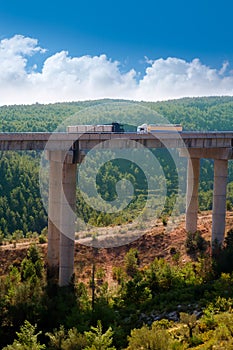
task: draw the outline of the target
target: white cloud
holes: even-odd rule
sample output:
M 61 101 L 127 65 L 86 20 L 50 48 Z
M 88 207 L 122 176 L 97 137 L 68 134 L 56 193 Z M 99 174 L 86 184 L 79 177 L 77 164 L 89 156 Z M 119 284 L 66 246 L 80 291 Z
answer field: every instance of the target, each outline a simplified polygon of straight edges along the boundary
M 7 104 L 28 104 L 38 102 L 44 103 L 62 101 L 73 101 L 102 98 L 120 98 L 138 100 L 148 100 L 153 101 L 188 96 L 233 95 L 233 73 L 228 69 L 229 63 L 225 61 L 219 70 L 209 67 L 201 63 L 199 59 L 195 59 L 190 62 L 177 58 L 172 58 L 152 60 L 147 58 L 148 67 L 140 76 L 140 80 L 136 79 L 137 73 L 133 68 L 125 74 L 121 72 L 119 62 L 113 61 L 104 55 L 92 56 L 70 57 L 67 51 L 62 51 L 48 57 L 44 62 L 40 73 L 34 64 L 29 72 L 28 67 L 30 57 L 37 53 L 41 54 L 46 51 L 38 46 L 38 40 L 18 35 L 14 37 L 0 41 L 0 105 Z
M 9 39 L 5 39 L 1 40 L 0 45 L 0 52 L 6 53 L 11 55 L 12 54 L 16 54 L 31 55 L 36 52 L 45 52 L 46 50 L 39 47 L 38 44 L 38 40 L 20 35 L 15 35 L 15 36 Z
M 27 56 L 31 56 L 37 52 L 44 52 L 45 50 L 41 48 L 37 45 L 38 41 L 35 39 L 30 38 L 19 35 L 15 35 L 14 37 L 0 41 L 0 92 L 4 87 L 6 83 L 10 87 L 15 85 L 13 84 L 23 84 L 27 77 L 26 67 L 27 63 Z
M 134 77 L 135 73 L 133 70 L 125 74 L 121 74 L 118 68 L 118 63 L 108 60 L 105 55 L 91 57 L 89 56 L 75 57 L 73 58 L 69 57 L 67 52 L 63 51 L 48 58 L 45 62 L 41 73 L 32 73 L 29 77 L 29 79 L 33 84 L 37 88 L 49 90 L 55 99 L 64 100 L 73 100 L 109 97 L 115 97 L 119 94 L 125 94 L 129 89 L 135 85 Z
M 138 97 L 141 96 L 141 99 L 152 100 L 160 99 L 177 98 L 188 96 L 199 96 L 222 95 L 233 95 L 233 74 L 226 75 L 227 66 L 225 62 L 220 70 L 214 69 L 202 64 L 199 59 L 195 59 L 190 62 L 176 58 L 168 58 L 166 59 L 159 59 L 152 62 L 150 67 L 147 68 L 144 76 L 139 83 L 138 93 Z

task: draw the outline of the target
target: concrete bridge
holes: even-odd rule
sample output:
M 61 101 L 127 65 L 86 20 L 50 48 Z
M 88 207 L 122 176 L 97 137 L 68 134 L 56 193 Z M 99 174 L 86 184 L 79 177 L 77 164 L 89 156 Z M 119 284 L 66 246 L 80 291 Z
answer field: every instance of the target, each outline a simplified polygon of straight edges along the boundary
M 75 209 L 76 195 L 76 171 L 77 165 L 89 150 L 101 143 L 105 144 L 105 148 L 114 146 L 124 148 L 130 147 L 130 139 L 148 148 L 179 148 L 180 157 L 188 157 L 186 215 L 186 230 L 194 233 L 197 229 L 198 205 L 198 190 L 200 166 L 200 158 L 214 159 L 214 181 L 212 223 L 212 242 L 218 241 L 219 245 L 223 242 L 225 231 L 226 195 L 228 160 L 233 158 L 233 132 L 196 132 L 168 133 L 148 134 L 126 133 L 119 134 L 111 133 L 91 133 L 83 134 L 62 132 L 60 133 L 0 133 L 0 150 L 4 151 L 11 150 L 46 150 L 48 159 L 50 164 L 49 181 L 48 234 L 48 267 L 51 272 L 58 276 L 60 286 L 67 285 L 70 281 L 74 268 L 74 240 L 75 218 L 68 207 Z

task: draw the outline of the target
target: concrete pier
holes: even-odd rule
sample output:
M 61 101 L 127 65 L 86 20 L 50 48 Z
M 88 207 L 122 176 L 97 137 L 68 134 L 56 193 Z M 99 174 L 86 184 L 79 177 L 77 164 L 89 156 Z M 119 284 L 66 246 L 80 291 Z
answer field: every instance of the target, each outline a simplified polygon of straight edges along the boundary
M 73 163 L 73 158 L 71 154 L 62 151 L 50 151 L 46 153 L 49 161 L 49 198 L 48 215 L 49 219 L 48 224 L 48 276 L 58 281 L 59 285 L 62 286 L 68 285 L 73 274 L 74 268 L 74 250 L 75 228 L 75 217 L 76 195 L 76 173 L 77 165 Z
M 198 187 L 200 167 L 200 158 L 214 159 L 214 184 L 213 195 L 212 218 L 212 246 L 213 248 L 216 241 L 221 245 L 223 243 L 225 234 L 226 199 L 226 194 L 228 170 L 228 160 L 232 159 L 232 147 L 220 147 L 218 148 L 214 147 L 198 148 L 194 147 L 188 149 L 188 153 L 182 149 L 180 151 L 180 157 L 188 157 L 186 204 L 186 230 L 193 233 L 197 231 L 198 205 Z
M 59 278 L 59 285 L 62 286 L 68 285 L 71 280 L 72 276 L 74 272 L 74 254 L 75 232 L 75 222 L 76 214 L 75 216 L 76 198 L 76 173 L 77 165 L 75 164 L 64 163 L 62 171 L 62 187 L 60 211 L 60 255 Z
M 227 186 L 228 166 L 228 161 L 224 159 L 214 159 L 214 182 L 213 201 L 212 224 L 212 246 L 216 242 L 221 245 L 224 239 L 225 231 L 225 227 L 226 205 L 226 190 Z
M 49 178 L 49 190 L 48 213 L 48 251 L 47 255 L 48 271 L 48 277 L 52 277 L 56 280 L 58 279 L 59 271 L 59 264 L 60 226 L 60 214 L 61 190 L 62 168 L 62 163 L 51 160 L 50 159 Z
M 198 158 L 188 158 L 187 184 L 186 199 L 186 231 L 188 232 L 195 233 L 197 230 L 198 208 L 198 191 L 199 183 L 200 163 L 200 159 Z

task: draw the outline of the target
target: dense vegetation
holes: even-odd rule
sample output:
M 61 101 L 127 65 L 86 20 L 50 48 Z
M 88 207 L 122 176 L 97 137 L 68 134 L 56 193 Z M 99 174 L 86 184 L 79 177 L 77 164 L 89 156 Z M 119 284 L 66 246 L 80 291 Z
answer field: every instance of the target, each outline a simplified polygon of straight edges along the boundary
M 40 193 L 38 185 L 39 179 L 38 171 L 39 167 L 37 158 L 32 154 L 21 154 L 14 152 L 6 152 L 1 154 L 0 161 L 0 170 L 1 174 L 0 181 L 0 189 L 1 193 L 0 202 L 0 216 L 1 238 L 3 233 L 8 236 L 16 231 L 22 235 L 32 231 L 40 232 L 46 225 L 47 221 L 42 202 L 40 198 Z
M 174 263 L 169 263 L 162 259 L 156 259 L 150 264 L 141 268 L 139 263 L 140 255 L 136 249 L 131 249 L 126 253 L 124 264 L 120 267 L 113 268 L 114 286 L 109 286 L 105 279 L 104 270 L 96 265 L 89 285 L 74 279 L 68 287 L 59 288 L 46 282 L 45 272 L 39 249 L 35 246 L 30 247 L 27 257 L 20 263 L 11 267 L 7 276 L 1 277 L 0 284 L 0 345 L 5 350 L 37 350 L 41 349 L 56 350 L 109 350 L 124 349 L 128 350 L 143 349 L 159 350 L 180 349 L 232 349 L 233 321 L 233 263 L 227 265 L 223 263 L 233 252 L 233 235 L 231 230 L 227 237 L 225 246 L 218 257 L 210 258 L 203 247 L 199 247 L 195 261 L 183 264 L 179 259 L 179 255 L 174 255 Z
M 21 132 L 32 131 L 36 132 L 53 131 L 63 122 L 68 119 L 70 121 L 74 120 L 82 124 L 96 124 L 108 122 L 114 120 L 132 125 L 138 125 L 144 122 L 151 123 L 162 121 L 166 119 L 172 123 L 182 123 L 184 130 L 217 130 L 232 130 L 232 119 L 233 97 L 208 97 L 204 98 L 188 98 L 159 102 L 138 102 L 118 100 L 103 100 L 80 102 L 51 104 L 45 105 L 41 104 L 13 106 L 4 106 L 0 107 L 0 116 L 1 120 L 0 131 L 5 132 Z
M 162 259 L 156 259 L 149 266 L 140 267 L 140 256 L 137 250 L 129 250 L 125 257 L 124 266 L 113 268 L 114 286 L 109 286 L 105 279 L 104 272 L 97 266 L 93 266 L 94 273 L 88 285 L 74 278 L 69 287 L 59 288 L 47 281 L 44 265 L 38 248 L 31 246 L 26 257 L 22 262 L 16 261 L 9 269 L 8 274 L 0 278 L 0 347 L 6 350 L 37 350 L 41 349 L 56 350 L 131 350 L 148 349 L 152 350 L 189 349 L 233 349 L 233 316 L 232 312 L 233 302 L 233 234 L 230 230 L 223 247 L 216 256 L 210 256 L 207 244 L 198 232 L 194 236 L 187 235 L 186 245 L 187 253 L 192 255 L 194 261 L 184 264 L 180 259 L 179 253 L 171 248 L 173 263 L 169 263 Z M 114 120 L 133 126 L 146 122 L 156 122 L 168 120 L 172 123 L 181 123 L 186 130 L 232 130 L 233 97 L 211 97 L 209 98 L 190 98 L 165 102 L 151 103 L 134 103 L 106 100 L 55 104 L 51 105 L 11 106 L 0 107 L 1 126 L 0 131 L 9 132 L 43 131 L 64 130 L 66 125 L 73 123 L 105 123 Z M 34 232 L 43 232 L 47 224 L 47 217 L 40 198 L 39 181 L 39 170 L 40 154 L 35 152 L 1 152 L 0 157 L 1 176 L 0 181 L 0 241 L 33 236 Z M 130 221 L 142 210 L 147 199 L 153 200 L 153 193 L 148 193 L 145 175 L 137 165 L 117 159 L 100 167 L 97 179 L 97 190 L 106 201 L 113 201 L 117 195 L 115 187 L 116 181 L 123 179 L 130 180 L 135 190 L 127 209 L 122 212 L 110 215 L 90 208 L 77 190 L 77 210 L 84 221 L 94 225 L 118 224 Z M 172 160 L 164 150 L 156 150 L 156 155 L 166 176 L 167 196 L 163 215 L 169 215 L 175 198 L 178 194 L 178 175 Z M 213 165 L 211 160 L 202 160 L 200 188 L 199 192 L 200 210 L 212 208 Z M 228 199 L 227 203 L 228 209 L 233 209 L 233 166 L 229 161 Z M 185 164 L 181 163 L 181 182 L 185 183 L 184 174 Z M 89 170 L 93 169 L 93 160 L 90 156 Z M 180 212 L 185 209 L 181 202 Z M 153 173 L 153 164 L 149 164 Z

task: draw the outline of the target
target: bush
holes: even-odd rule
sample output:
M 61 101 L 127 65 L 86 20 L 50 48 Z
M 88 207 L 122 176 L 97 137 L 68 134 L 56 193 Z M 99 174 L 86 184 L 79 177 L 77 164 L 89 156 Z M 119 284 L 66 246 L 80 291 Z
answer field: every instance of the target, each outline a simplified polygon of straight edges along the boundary
M 38 249 L 35 245 L 32 245 L 29 249 L 27 254 L 27 258 L 24 258 L 21 265 L 21 272 L 22 280 L 26 280 L 35 277 L 41 278 L 43 273 L 43 262 L 41 258 L 40 253 Z
M 21 325 L 20 332 L 16 332 L 18 339 L 19 340 L 14 340 L 13 344 L 7 346 L 2 349 L 4 350 L 40 350 L 45 349 L 45 345 L 41 345 L 38 341 L 37 339 L 38 335 L 42 332 L 35 334 L 36 327 L 32 325 L 26 320 L 23 326 L 22 327 Z
M 188 254 L 192 254 L 201 253 L 205 252 L 207 248 L 207 243 L 203 237 L 201 236 L 201 232 L 199 231 L 194 232 L 196 233 L 187 232 L 187 237 L 185 243 L 186 250 Z
M 45 235 L 41 234 L 39 237 L 39 243 L 42 244 L 46 243 L 47 241 L 47 237 Z
M 111 327 L 109 327 L 107 331 L 103 334 L 102 325 L 100 321 L 97 322 L 97 327 L 91 327 L 91 331 L 85 332 L 86 339 L 89 346 L 86 347 L 85 350 L 100 350 L 98 349 L 105 350 L 116 350 L 115 346 L 111 346 L 112 344 L 112 337 L 113 333 Z
M 81 350 L 87 347 L 87 341 L 85 335 L 79 333 L 77 329 L 75 328 L 70 329 L 66 333 L 64 326 L 60 326 L 59 330 L 54 330 L 54 332 L 52 333 L 46 333 L 46 334 L 49 338 L 49 343 L 50 349 L 57 350 Z
M 113 279 L 117 281 L 119 283 L 117 284 L 123 285 L 127 278 L 126 274 L 124 270 L 121 266 L 117 267 L 113 267 L 112 271 L 113 275 Z
M 139 350 L 143 349 L 158 350 L 183 349 L 182 345 L 172 339 L 172 337 L 167 330 L 163 327 L 159 327 L 155 321 L 150 329 L 148 326 L 144 326 L 141 328 L 132 330 L 130 335 L 128 339 L 129 344 L 126 350 Z
M 136 249 L 132 249 L 132 247 L 127 253 L 125 256 L 125 264 L 126 272 L 128 276 L 132 277 L 137 273 L 138 269 L 138 252 Z
M 228 232 L 224 242 L 223 248 L 218 246 L 217 247 L 214 251 L 213 258 L 214 256 L 214 263 L 215 272 L 220 276 L 221 272 L 230 273 L 233 271 L 233 258 L 232 260 L 233 252 L 233 229 L 232 229 L 228 231 Z

